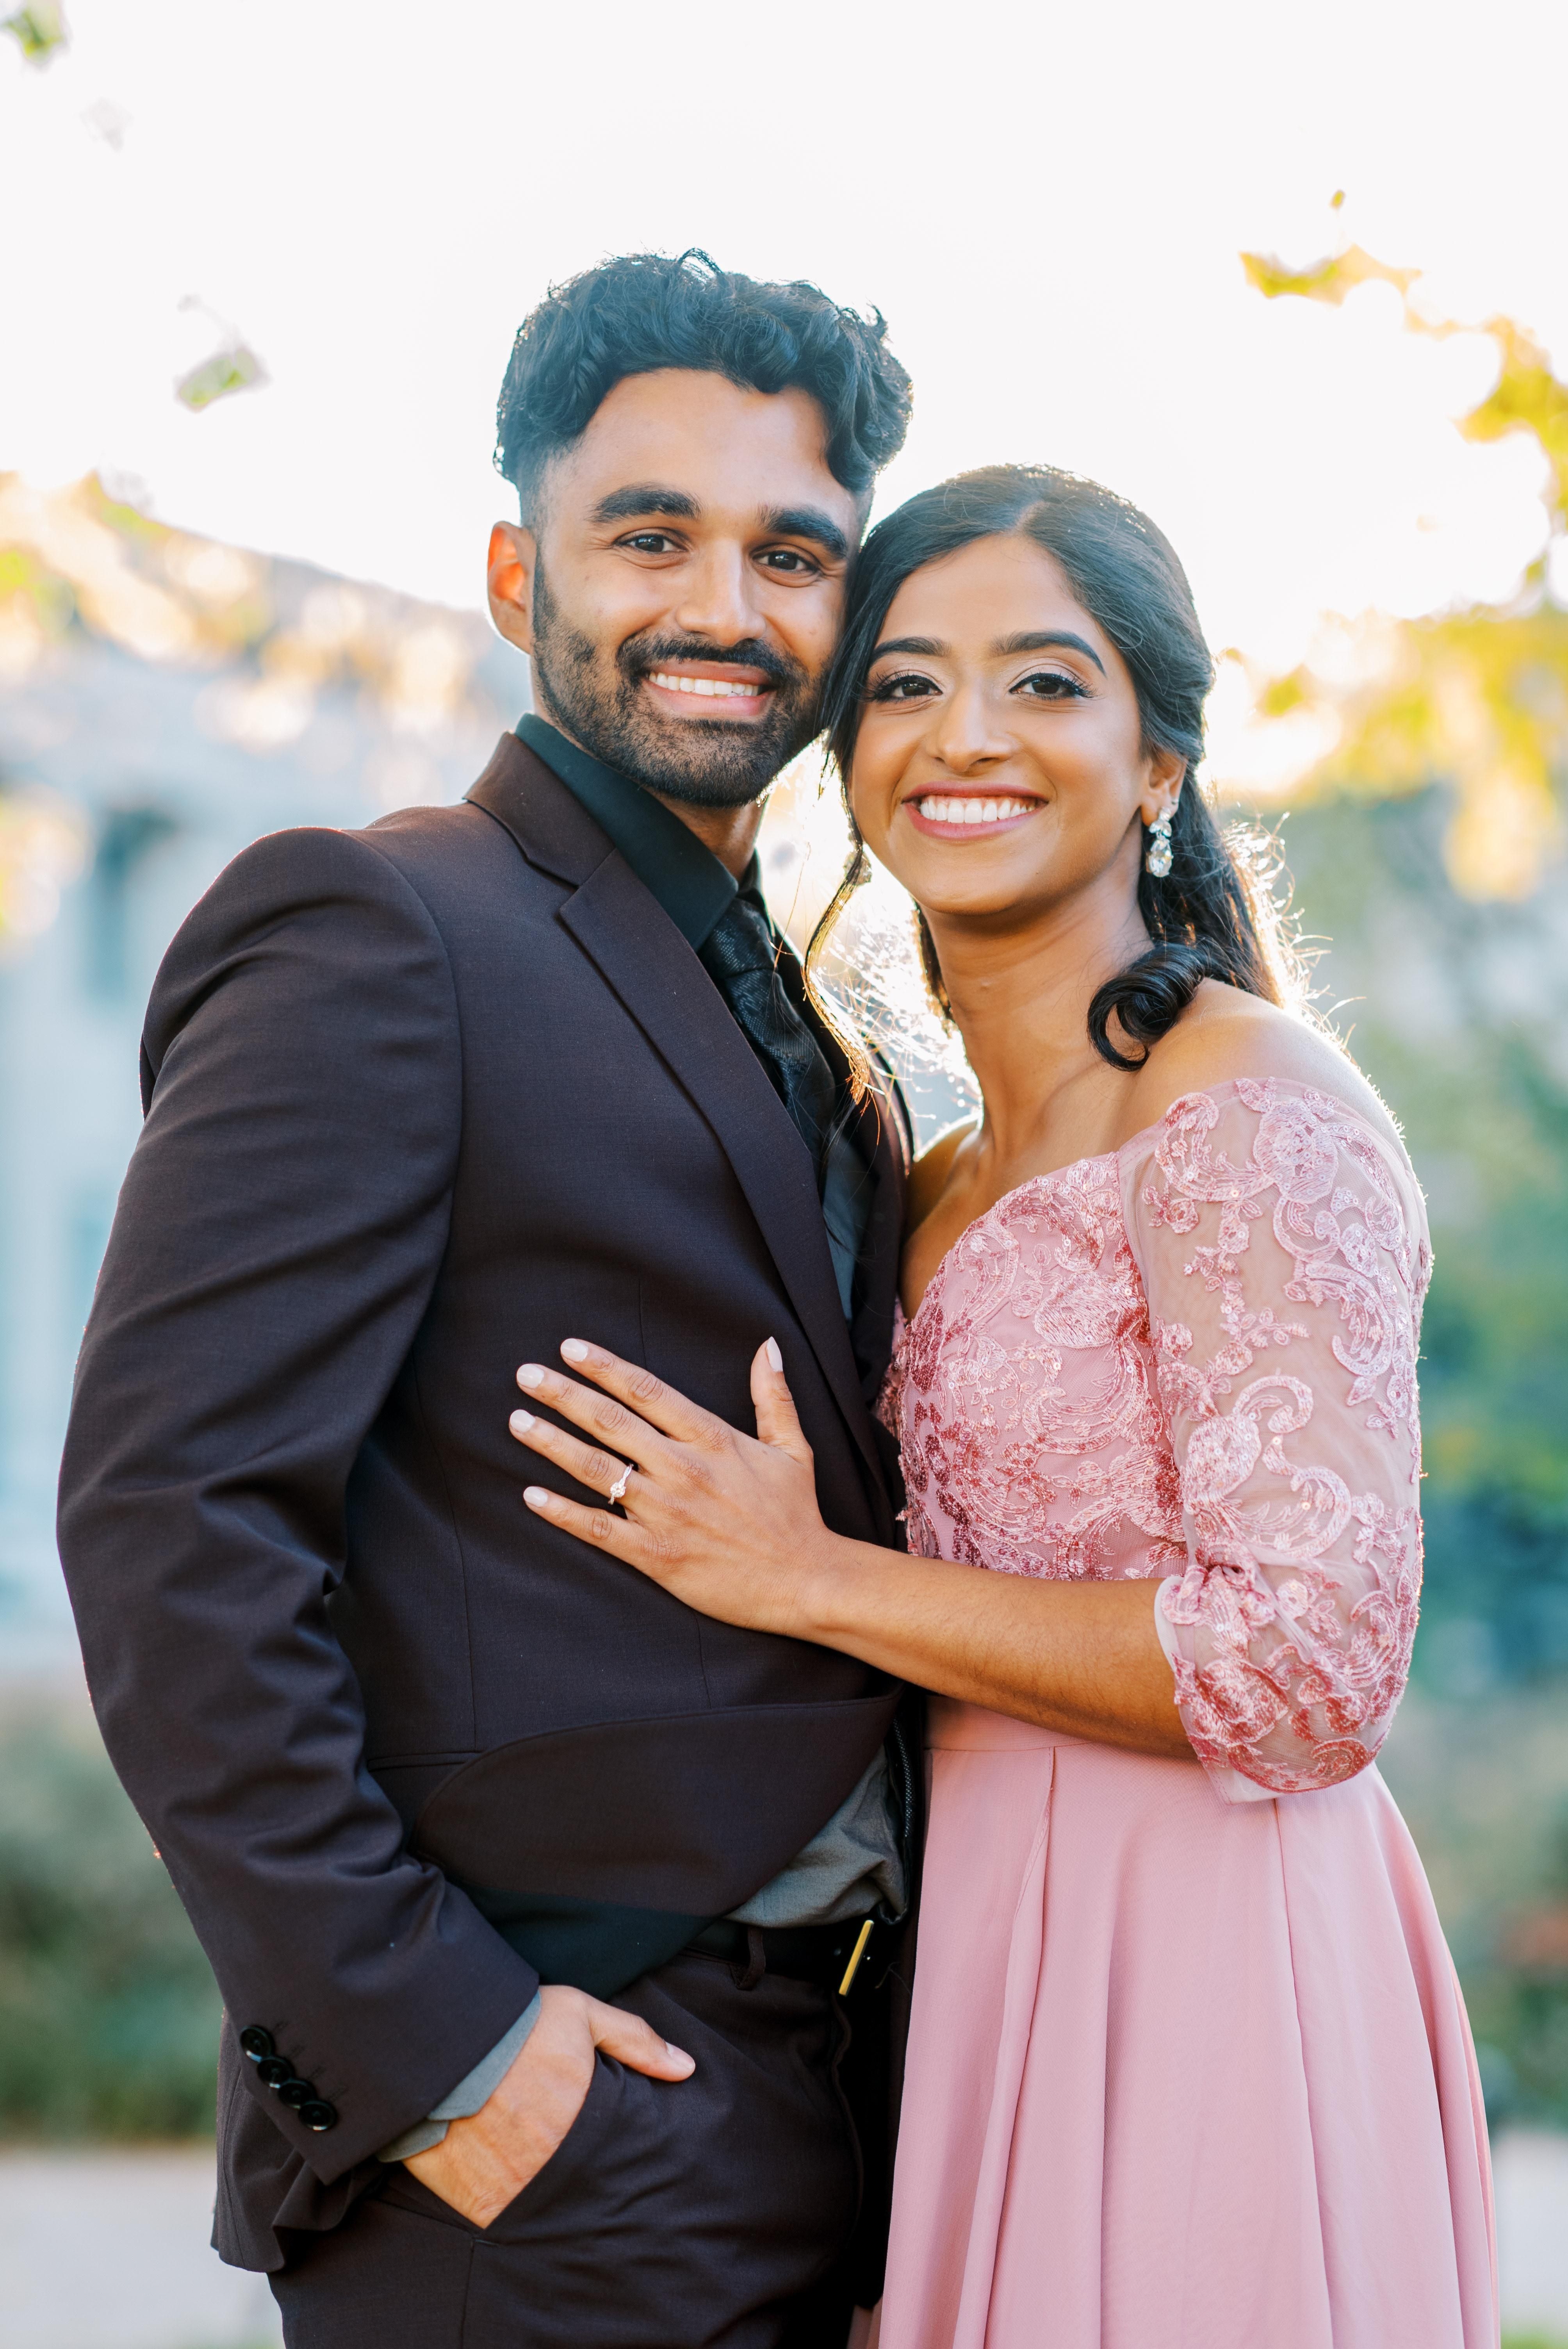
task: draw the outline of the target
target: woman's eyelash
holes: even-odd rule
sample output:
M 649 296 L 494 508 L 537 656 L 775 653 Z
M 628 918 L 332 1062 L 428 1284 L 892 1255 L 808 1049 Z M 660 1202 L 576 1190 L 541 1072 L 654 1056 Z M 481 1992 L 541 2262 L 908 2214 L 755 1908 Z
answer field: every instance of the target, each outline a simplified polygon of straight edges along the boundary
M 1026 698 L 1044 699 L 1089 698 L 1089 688 L 1072 672 L 1051 670 L 1034 671 L 1017 681 L 1012 691 L 1024 694 L 1030 687 L 1045 687 L 1050 689 L 1040 693 L 1027 693 Z M 917 673 L 903 672 L 884 678 L 867 689 L 866 698 L 872 703 L 927 698 L 938 690 L 934 681 Z

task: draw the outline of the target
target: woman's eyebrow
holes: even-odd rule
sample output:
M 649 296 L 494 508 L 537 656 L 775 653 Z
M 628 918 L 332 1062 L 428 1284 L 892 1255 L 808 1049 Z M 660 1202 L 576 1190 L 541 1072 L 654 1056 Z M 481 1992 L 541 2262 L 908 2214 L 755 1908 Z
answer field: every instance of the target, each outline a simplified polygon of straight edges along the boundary
M 1020 633 L 996 641 L 992 647 L 995 656 L 1004 657 L 1037 651 L 1057 648 L 1067 648 L 1078 651 L 1091 660 L 1103 676 L 1105 672 L 1104 664 L 1090 644 L 1078 635 L 1066 631 Z
M 868 666 L 884 656 L 901 654 L 929 657 L 941 657 L 948 648 L 936 640 L 912 636 L 899 639 L 887 640 L 877 647 L 872 655 Z

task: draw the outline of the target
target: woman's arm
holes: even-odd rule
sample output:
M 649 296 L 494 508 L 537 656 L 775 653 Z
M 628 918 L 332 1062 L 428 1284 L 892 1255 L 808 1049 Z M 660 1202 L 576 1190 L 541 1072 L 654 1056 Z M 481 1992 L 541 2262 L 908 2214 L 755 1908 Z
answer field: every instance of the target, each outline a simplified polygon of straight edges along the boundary
M 813 1621 L 796 1635 L 846 1651 L 919 1686 L 1072 1735 L 1148 1753 L 1194 1758 L 1175 1705 L 1171 1669 L 1155 1631 L 1150 1582 L 1039 1582 L 846 1543 L 854 1570 L 820 1580 Z
M 812 1463 L 773 1340 L 758 1350 L 751 1370 L 759 1439 L 744 1436 L 642 1370 L 581 1340 L 567 1340 L 562 1353 L 591 1385 L 535 1364 L 518 1371 L 524 1392 L 596 1440 L 589 1443 L 525 1410 L 513 1414 L 512 1433 L 595 1492 L 609 1496 L 631 1459 L 622 1516 L 530 1486 L 528 1506 L 649 1576 L 697 1611 L 742 1626 L 831 1647 L 931 1690 L 1072 1734 L 1142 1752 L 1192 1758 L 1174 1702 L 1172 1674 L 1155 1630 L 1150 1582 L 1049 1584 L 892 1552 L 832 1535 L 817 1510 Z
M 1418 1611 L 1420 1553 L 1417 1340 L 1429 1261 L 1419 1190 L 1399 1146 L 1333 1095 L 1298 1082 L 1243 1080 L 1177 1102 L 1143 1153 L 1122 1159 L 1127 1219 L 1145 1285 L 1164 1421 L 1177 1467 L 1188 1565 L 1161 1589 L 1156 1619 L 1194 1750 L 1226 1800 L 1308 1792 L 1356 1775 L 1377 1753 L 1406 1682 Z

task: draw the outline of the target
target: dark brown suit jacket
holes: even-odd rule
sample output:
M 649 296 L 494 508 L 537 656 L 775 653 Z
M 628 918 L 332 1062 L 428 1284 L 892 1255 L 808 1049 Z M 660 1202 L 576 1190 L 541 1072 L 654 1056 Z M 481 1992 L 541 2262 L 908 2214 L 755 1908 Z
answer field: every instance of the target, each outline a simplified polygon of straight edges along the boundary
M 508 1434 L 515 1366 L 583 1333 L 651 1368 L 734 1423 L 750 1424 L 748 1365 L 763 1336 L 776 1335 L 815 1460 L 823 1514 L 847 1536 L 895 1543 L 893 1468 L 867 1406 L 889 1348 L 907 1145 L 889 1102 L 862 1112 L 878 1185 L 854 1347 L 840 1309 L 809 1154 L 746 1040 L 686 942 L 574 798 L 511 735 L 463 805 L 404 812 L 359 833 L 293 831 L 258 842 L 222 874 L 170 947 L 151 997 L 143 1052 L 147 1123 L 129 1171 L 82 1354 L 62 1478 L 61 1547 L 103 1734 L 203 1942 L 226 2001 L 218 2243 L 242 2264 L 276 2266 L 278 2228 L 331 2226 L 377 2172 L 373 2152 L 428 2112 L 507 2030 L 534 1992 L 536 1971 L 458 1887 L 463 1882 L 662 1912 L 725 1913 L 770 1878 L 838 1807 L 883 1737 L 898 1692 L 852 1658 L 710 1622 L 525 1511 L 521 1483 L 554 1475 Z M 304 2127 L 238 2055 L 233 2032 L 255 2024 L 336 2113 L 325 2132 Z

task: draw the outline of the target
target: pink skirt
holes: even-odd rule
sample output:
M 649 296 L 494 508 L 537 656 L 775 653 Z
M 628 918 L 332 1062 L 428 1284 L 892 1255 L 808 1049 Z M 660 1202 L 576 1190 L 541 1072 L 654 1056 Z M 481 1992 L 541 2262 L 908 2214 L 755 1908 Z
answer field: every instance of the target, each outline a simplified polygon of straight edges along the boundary
M 1499 2330 L 1489 2157 L 1478 2077 L 1461 1997 L 1417 1850 L 1377 1770 L 1325 1792 L 1227 1806 L 1195 1764 L 1123 1754 L 940 1699 L 931 1705 L 931 1816 L 881 2349 L 1495 2349 Z

